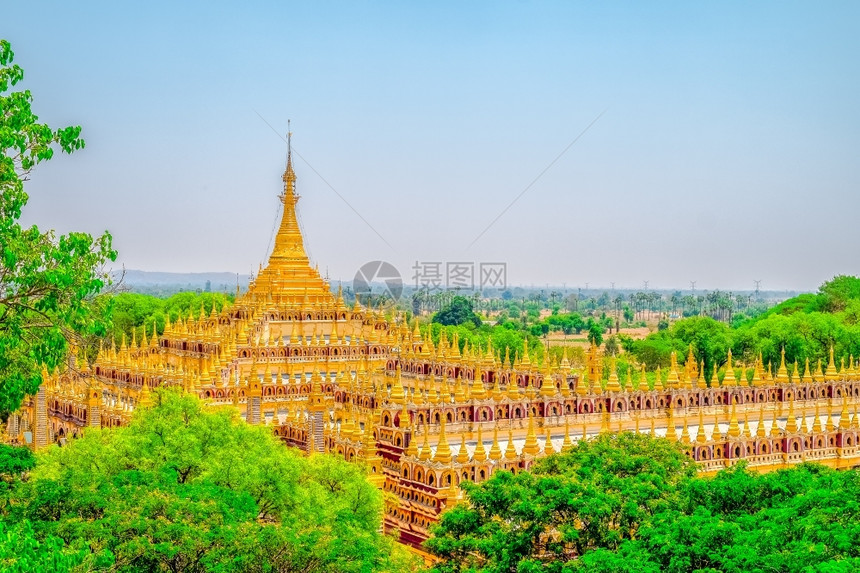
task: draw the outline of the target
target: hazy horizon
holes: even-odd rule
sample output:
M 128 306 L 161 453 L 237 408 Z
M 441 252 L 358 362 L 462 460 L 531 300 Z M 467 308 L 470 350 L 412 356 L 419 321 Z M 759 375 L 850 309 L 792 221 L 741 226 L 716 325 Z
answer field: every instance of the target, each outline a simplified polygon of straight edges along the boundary
M 860 128 L 857 24 L 860 4 L 845 2 L 602 4 L 570 3 L 250 3 L 237 7 L 204 3 L 128 5 L 100 2 L 78 5 L 36 2 L 6 6 L 4 31 L 26 76 L 18 88 L 34 92 L 34 111 L 53 126 L 81 124 L 88 147 L 72 156 L 60 155 L 34 170 L 24 222 L 66 231 L 111 232 L 120 255 L 117 266 L 160 272 L 254 272 L 266 260 L 278 212 L 285 148 L 281 135 L 291 117 L 305 245 L 322 274 L 348 281 L 367 260 L 390 260 L 409 284 L 415 262 L 505 262 L 509 285 L 615 285 L 620 288 L 678 289 L 696 280 L 696 290 L 754 290 L 812 291 L 836 274 L 860 274 L 854 248 L 860 237 L 854 214 L 858 201 Z M 591 122 L 595 122 L 554 164 L 549 165 Z
M 230 279 L 230 292 L 236 278 L 244 289 L 252 275 L 232 273 L 228 271 L 178 272 L 152 271 L 137 269 L 124 269 L 113 273 L 117 276 L 125 272 L 124 282 L 134 285 L 140 284 L 149 285 L 175 285 L 180 283 L 170 282 L 168 279 L 178 280 L 182 277 L 194 277 L 203 283 L 206 278 L 223 281 Z M 488 292 L 497 293 L 503 290 L 558 290 L 570 294 L 578 290 L 584 292 L 617 292 L 621 293 L 645 291 L 652 292 L 660 292 L 703 293 L 721 289 L 693 289 L 689 286 L 676 285 L 656 288 L 652 287 L 615 285 L 598 285 L 580 286 L 560 284 L 508 284 L 505 289 L 495 288 L 488 289 Z M 774 294 L 798 294 L 802 292 L 816 292 L 818 288 L 805 291 L 799 291 L 792 289 L 760 289 L 761 295 Z M 350 287 L 355 277 L 345 278 L 329 277 L 330 285 L 333 291 L 339 286 Z M 753 289 L 735 289 L 731 291 L 735 294 L 751 294 L 757 292 Z M 140 277 L 135 278 L 137 273 L 162 276 L 162 280 L 150 278 Z M 372 286 L 384 288 L 385 282 L 373 281 Z M 405 281 L 404 288 L 415 289 L 415 284 Z

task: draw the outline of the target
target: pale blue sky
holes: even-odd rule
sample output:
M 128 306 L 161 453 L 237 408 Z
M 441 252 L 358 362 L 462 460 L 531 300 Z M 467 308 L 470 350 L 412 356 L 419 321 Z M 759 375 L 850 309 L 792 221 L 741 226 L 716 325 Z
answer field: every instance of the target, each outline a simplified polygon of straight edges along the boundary
M 296 150 L 395 248 L 388 247 L 302 160 L 296 160 L 302 218 L 310 254 L 331 277 L 349 279 L 366 260 L 387 259 L 408 276 L 415 261 L 506 261 L 510 283 L 626 286 L 685 287 L 694 279 L 699 289 L 750 289 L 758 278 L 764 288 L 812 289 L 836 273 L 860 274 L 858 213 L 860 124 L 860 2 L 602 2 L 420 3 L 343 2 L 147 3 L 133 9 L 116 2 L 5 4 L 0 34 L 11 41 L 42 119 L 54 124 L 82 124 L 88 147 L 73 157 L 62 156 L 36 171 L 26 219 L 62 230 L 111 231 L 126 267 L 146 270 L 251 272 L 268 253 L 286 147 L 255 111 L 282 132 L 291 117 Z M 465 247 L 604 109 L 606 113 L 470 250 Z

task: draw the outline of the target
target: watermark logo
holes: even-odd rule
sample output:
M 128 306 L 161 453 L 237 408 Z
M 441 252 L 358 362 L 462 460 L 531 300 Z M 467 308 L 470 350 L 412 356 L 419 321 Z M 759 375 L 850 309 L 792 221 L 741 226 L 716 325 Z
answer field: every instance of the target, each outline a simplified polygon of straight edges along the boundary
M 453 290 L 483 290 L 487 288 L 505 289 L 507 285 L 506 263 L 500 262 L 438 262 L 416 261 L 412 269 L 415 289 L 430 291 Z
M 446 291 L 471 291 L 482 292 L 486 289 L 496 289 L 503 290 L 507 288 L 507 266 L 505 262 L 437 261 L 416 261 L 412 268 L 415 291 L 422 291 L 428 293 L 440 293 Z M 367 303 L 386 300 L 399 301 L 404 289 L 404 283 L 398 270 L 389 262 L 376 260 L 368 262 L 361 266 L 356 273 L 353 282 L 353 292 Z
M 480 283 L 481 289 L 488 288 L 492 288 L 507 289 L 506 263 L 498 262 L 488 262 L 486 263 L 480 263 L 479 267 L 480 275 Z
M 388 297 L 395 301 L 399 299 L 403 290 L 403 283 L 400 273 L 392 264 L 385 261 L 371 261 L 361 266 L 356 273 L 353 282 L 353 289 L 356 295 L 368 299 L 374 294 Z M 374 286 L 378 287 L 374 293 Z

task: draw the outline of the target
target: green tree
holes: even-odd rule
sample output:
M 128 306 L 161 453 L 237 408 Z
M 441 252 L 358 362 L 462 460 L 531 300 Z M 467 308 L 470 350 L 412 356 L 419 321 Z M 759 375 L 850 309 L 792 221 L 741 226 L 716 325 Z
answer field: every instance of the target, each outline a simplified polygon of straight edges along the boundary
M 728 350 L 732 344 L 733 332 L 727 325 L 712 318 L 695 316 L 675 321 L 670 328 L 652 334 L 645 338 L 632 343 L 632 350 L 637 359 L 650 369 L 667 366 L 670 360 L 671 352 L 675 351 L 680 362 L 685 362 L 688 348 L 692 345 L 696 361 L 705 361 L 705 369 L 709 376 L 715 365 L 719 367 L 726 359 Z
M 12 524 L 6 524 L 0 520 L 0 563 L 4 572 L 13 573 L 28 573 L 46 571 L 54 573 L 69 573 L 84 562 L 86 555 L 86 550 L 79 550 L 71 551 L 64 548 L 63 539 L 51 536 L 41 539 L 37 538 L 31 523 L 27 522 Z
M 556 331 L 560 330 L 567 334 L 579 333 L 585 326 L 585 322 L 580 314 L 574 312 L 572 313 L 554 313 L 544 319 L 543 323 L 549 326 L 549 330 Z
M 130 340 L 133 334 L 140 340 L 144 333 L 148 337 L 152 335 L 154 328 L 159 334 L 163 333 L 167 318 L 174 322 L 181 317 L 190 317 L 199 318 L 201 312 L 208 314 L 214 309 L 218 312 L 232 300 L 231 296 L 218 293 L 198 293 L 185 292 L 175 294 L 166 299 L 138 293 L 121 293 L 111 297 L 111 319 L 112 329 L 108 335 L 118 342 L 124 337 Z
M 589 342 L 599 346 L 603 343 L 603 337 L 604 327 L 600 324 L 592 320 L 588 327 L 587 338 Z
M 625 304 L 623 308 L 623 317 L 625 321 L 629 323 L 633 322 L 634 318 L 635 318 L 635 314 L 629 305 Z
M 537 463 L 532 471 L 513 475 L 506 471 L 497 471 L 483 484 L 463 483 L 467 502 L 444 513 L 426 546 L 443 560 L 433 569 L 441 572 L 458 571 L 504 572 L 513 571 L 564 571 L 566 563 L 597 548 L 617 549 L 622 542 L 636 537 L 640 525 L 656 512 L 672 507 L 679 502 L 678 484 L 696 473 L 693 464 L 677 443 L 640 434 L 623 433 L 618 435 L 604 434 L 591 441 L 579 442 L 570 452 L 551 456 Z
M 96 238 L 84 233 L 56 236 L 53 231 L 41 231 L 36 225 L 25 229 L 19 222 L 22 210 L 29 200 L 23 185 L 36 165 L 51 158 L 56 147 L 68 154 L 85 146 L 78 126 L 54 129 L 40 122 L 31 109 L 32 97 L 29 91 L 9 91 L 23 79 L 23 70 L 13 62 L 13 53 L 9 42 L 0 39 L 0 184 L 0 374 L 0 418 L 4 419 L 19 407 L 25 395 L 35 393 L 41 381 L 41 368 L 56 368 L 67 355 L 70 339 L 103 335 L 106 329 L 101 310 L 93 302 L 93 298 L 105 285 L 108 279 L 102 265 L 116 258 L 109 233 Z
M 683 489 L 682 511 L 669 511 L 656 515 L 651 525 L 642 528 L 636 551 L 663 571 L 678 573 L 689 571 L 722 571 L 736 573 L 751 571 L 783 571 L 791 573 L 806 571 L 855 571 L 860 565 L 860 545 L 855 540 L 860 530 L 860 512 L 858 508 L 860 477 L 856 471 L 839 472 L 821 466 L 809 464 L 768 474 L 750 473 L 743 465 L 721 472 L 713 479 L 701 478 L 691 480 Z M 585 567 L 592 572 L 606 569 Z
M 766 474 L 751 472 L 741 463 L 712 477 L 699 476 L 676 442 L 629 433 L 615 436 L 605 435 L 536 464 L 533 471 L 515 475 L 500 471 L 481 485 L 466 485 L 467 502 L 444 513 L 427 546 L 442 558 L 435 571 L 509 572 L 658 573 L 779 571 L 789 573 L 857 571 L 860 561 L 860 471 L 838 471 L 810 463 Z
M 621 346 L 618 339 L 615 335 L 611 335 L 606 339 L 604 349 L 604 354 L 612 356 L 617 355 L 620 350 Z
M 821 298 L 821 302 L 822 310 L 833 312 L 844 310 L 850 301 L 860 299 L 860 278 L 852 276 L 840 275 L 824 283 L 819 290 Z
M 492 330 L 490 337 L 493 348 L 500 353 L 503 360 L 507 353 L 512 360 L 522 352 L 523 346 L 523 341 L 526 336 L 509 328 L 501 327 L 497 327 Z
M 482 323 L 480 318 L 473 310 L 473 302 L 470 298 L 458 295 L 452 298 L 449 304 L 443 308 L 433 316 L 432 322 L 444 325 L 452 325 L 456 326 L 470 323 L 477 327 L 481 326 Z
M 8 491 L 16 485 L 20 479 L 24 477 L 35 466 L 35 458 L 32 451 L 28 448 L 23 446 L 13 446 L 5 444 L 0 444 L 0 506 L 4 503 Z
M 26 447 L 20 446 L 13 446 L 5 444 L 0 444 L 0 478 L 7 480 L 16 479 L 26 472 L 30 471 L 34 467 L 35 459 L 32 450 Z
M 382 513 L 382 494 L 366 480 L 363 467 L 321 454 L 305 458 L 296 450 L 284 447 L 267 428 L 247 425 L 232 410 L 207 411 L 196 398 L 162 388 L 153 394 L 154 406 L 137 412 L 129 427 L 91 431 L 62 448 L 52 447 L 40 456 L 29 480 L 16 487 L 0 523 L 30 523 L 40 544 L 62 539 L 60 554 L 71 557 L 83 554 L 83 567 L 97 571 L 380 571 L 408 569 L 409 561 L 391 539 L 379 533 Z M 6 540 L 0 537 L 0 555 Z
M 533 336 L 540 337 L 547 335 L 550 330 L 550 325 L 545 322 L 541 322 L 533 325 L 529 329 L 529 331 Z

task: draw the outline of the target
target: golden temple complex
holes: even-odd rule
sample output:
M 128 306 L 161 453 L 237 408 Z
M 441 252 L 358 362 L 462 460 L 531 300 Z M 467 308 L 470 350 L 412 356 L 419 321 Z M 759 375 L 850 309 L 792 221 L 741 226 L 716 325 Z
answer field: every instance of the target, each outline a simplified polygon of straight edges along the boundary
M 852 357 L 838 370 L 832 352 L 826 368 L 780 364 L 775 374 L 758 360 L 751 381 L 735 371 L 729 354 L 724 378 L 707 379 L 691 352 L 682 366 L 673 354 L 668 372 L 652 384 L 643 372 L 620 377 L 613 364 L 603 385 L 603 356 L 595 346 L 588 351 L 585 369 L 574 368 L 565 356 L 556 364 L 546 356 L 529 356 L 528 347 L 514 357 L 491 348 L 476 348 L 442 336 L 435 345 L 427 332 L 399 316 L 387 320 L 379 310 L 346 304 L 308 260 L 296 215 L 296 179 L 289 151 L 281 196 L 283 213 L 269 261 L 232 306 L 165 324 L 164 331 L 103 349 L 93 364 L 45 375 L 41 389 L 8 423 L 10 436 L 26 435 L 34 449 L 73 438 L 93 427 L 108 428 L 126 424 L 136 408 L 148 404 L 153 388 L 175 385 L 195 394 L 212 407 L 236 408 L 249 424 L 266 425 L 288 445 L 310 452 L 327 452 L 366 464 L 372 481 L 390 494 L 384 525 L 407 544 L 417 548 L 443 510 L 460 499 L 460 481 L 484 481 L 498 469 L 521 472 L 543 456 L 571 447 L 575 441 L 605 431 L 641 431 L 683 441 L 702 472 L 714 472 L 745 460 L 751 467 L 767 470 L 812 460 L 836 467 L 860 466 L 859 372 Z

